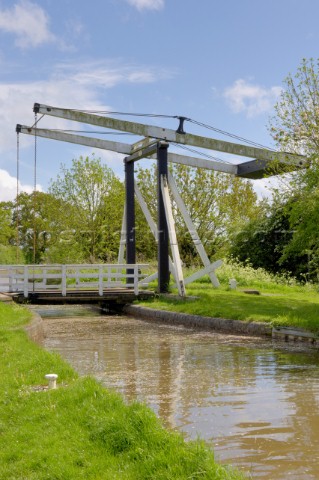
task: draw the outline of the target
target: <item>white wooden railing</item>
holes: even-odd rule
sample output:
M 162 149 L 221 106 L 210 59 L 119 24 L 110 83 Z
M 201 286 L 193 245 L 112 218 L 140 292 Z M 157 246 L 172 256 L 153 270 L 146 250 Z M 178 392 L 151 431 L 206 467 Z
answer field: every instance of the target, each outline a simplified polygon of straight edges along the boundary
M 62 296 L 66 296 L 68 292 L 80 290 L 97 290 L 99 295 L 103 297 L 103 290 L 113 288 L 128 288 L 133 290 L 136 296 L 139 292 L 139 281 L 146 276 L 141 274 L 141 270 L 148 266 L 143 264 L 104 264 L 66 265 L 57 264 L 53 265 L 0 265 L 0 292 L 23 292 L 26 299 L 32 291 L 54 291 L 61 292 Z

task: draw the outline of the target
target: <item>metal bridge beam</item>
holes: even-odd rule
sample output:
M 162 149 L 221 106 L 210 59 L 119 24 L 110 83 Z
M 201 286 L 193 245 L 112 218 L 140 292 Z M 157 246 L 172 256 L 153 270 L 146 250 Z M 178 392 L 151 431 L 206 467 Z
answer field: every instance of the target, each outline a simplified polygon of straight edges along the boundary
M 157 158 L 157 154 L 153 152 L 154 145 L 150 145 L 142 150 L 137 150 L 135 146 L 139 143 L 131 145 L 125 143 L 106 140 L 90 137 L 78 135 L 47 129 L 35 128 L 18 124 L 16 127 L 17 131 L 24 134 L 44 138 L 87 146 L 100 149 L 113 151 L 121 154 L 130 155 L 130 160 L 135 161 L 141 158 L 141 154 L 145 156 L 145 158 L 155 159 Z M 209 169 L 235 175 L 237 175 L 238 165 L 210 160 L 172 153 L 168 153 L 168 161 L 174 163 L 187 165 L 192 167 Z
M 37 103 L 34 103 L 34 111 L 41 114 L 53 116 L 86 124 L 90 124 L 107 128 L 132 133 L 144 137 L 151 137 L 160 140 L 188 145 L 250 158 L 262 160 L 269 162 L 274 161 L 284 165 L 287 164 L 298 167 L 307 165 L 305 157 L 282 152 L 274 152 L 267 149 L 214 139 L 209 137 L 204 137 L 187 133 L 178 133 L 177 131 L 165 128 L 117 119 L 71 109 L 58 108 Z

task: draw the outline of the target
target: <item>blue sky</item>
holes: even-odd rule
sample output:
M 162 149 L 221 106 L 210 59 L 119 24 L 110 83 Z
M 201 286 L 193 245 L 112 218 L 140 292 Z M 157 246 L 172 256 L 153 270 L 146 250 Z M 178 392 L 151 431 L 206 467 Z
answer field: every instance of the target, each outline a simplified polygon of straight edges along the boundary
M 16 124 L 32 125 L 34 121 L 32 109 L 35 102 L 61 107 L 176 115 L 183 115 L 268 146 L 273 145 L 266 127 L 283 85 L 283 80 L 290 72 L 294 73 L 303 58 L 319 57 L 319 2 L 314 0 L 162 0 L 54 0 L 0 0 L 0 200 L 13 199 L 16 191 Z M 90 154 L 91 150 L 81 146 L 39 139 L 37 159 L 37 182 L 42 190 L 47 190 L 50 179 L 56 177 L 61 163 L 71 165 L 72 158 Z M 33 139 L 24 135 L 20 135 L 20 189 L 32 190 L 34 156 Z M 96 154 L 121 176 L 123 171 L 121 157 L 108 152 L 96 150 Z M 69 128 L 70 124 L 62 120 L 45 117 L 38 127 Z M 178 122 L 159 118 L 151 123 L 176 128 Z M 187 131 L 217 137 L 213 132 L 196 129 L 190 124 L 186 124 Z M 146 121 L 137 117 L 137 121 Z

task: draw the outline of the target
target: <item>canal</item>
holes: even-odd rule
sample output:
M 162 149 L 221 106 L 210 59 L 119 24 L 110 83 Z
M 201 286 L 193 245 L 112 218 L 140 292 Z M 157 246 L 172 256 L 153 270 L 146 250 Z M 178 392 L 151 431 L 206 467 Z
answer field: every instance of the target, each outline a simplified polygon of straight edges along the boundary
M 317 351 L 304 351 L 300 348 L 260 339 L 219 334 L 148 322 L 129 317 L 101 315 L 99 311 L 86 307 L 52 307 L 36 307 L 44 320 L 45 334 L 44 346 L 49 350 L 60 353 L 81 375 L 93 375 L 107 387 L 121 393 L 128 403 L 136 400 L 147 403 L 162 420 L 166 427 L 182 432 L 186 439 L 202 438 L 214 449 L 216 457 L 221 463 L 230 463 L 247 472 L 254 478 L 269 480 L 278 479 L 310 480 L 319 478 L 319 359 Z

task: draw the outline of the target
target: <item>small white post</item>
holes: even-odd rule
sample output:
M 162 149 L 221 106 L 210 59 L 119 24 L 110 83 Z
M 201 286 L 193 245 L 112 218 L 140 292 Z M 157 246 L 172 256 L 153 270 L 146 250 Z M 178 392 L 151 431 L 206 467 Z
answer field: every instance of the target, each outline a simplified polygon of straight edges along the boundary
M 229 288 L 232 290 L 236 290 L 237 287 L 237 283 L 236 279 L 232 278 L 233 279 L 229 279 Z
M 57 381 L 58 375 L 56 374 L 46 374 L 45 377 L 48 381 L 48 388 L 51 389 L 55 389 L 57 388 L 56 383 L 56 379 Z

